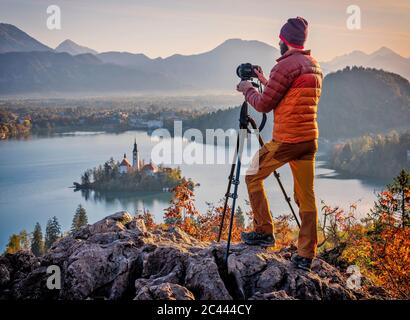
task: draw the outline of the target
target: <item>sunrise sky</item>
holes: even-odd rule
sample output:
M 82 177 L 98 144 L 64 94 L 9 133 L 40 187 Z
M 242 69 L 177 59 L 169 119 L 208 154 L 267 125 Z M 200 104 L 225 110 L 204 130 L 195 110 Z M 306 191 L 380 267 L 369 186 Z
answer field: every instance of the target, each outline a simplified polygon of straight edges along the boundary
M 153 58 L 160 56 L 165 57 L 175 53 L 190 54 L 208 51 L 229 38 L 236 38 L 260 40 L 277 47 L 278 33 L 282 24 L 290 17 L 303 16 L 309 21 L 310 31 L 307 47 L 312 49 L 316 57 L 323 62 L 336 56 L 356 50 L 371 52 L 383 46 L 387 46 L 405 57 L 410 57 L 410 0 L 369 0 L 345 1 L 313 0 L 307 1 L 291 0 L 287 1 L 265 0 L 203 0 L 72 0 L 68 1 L 50 0 L 0 0 L 0 21 L 13 24 L 49 46 L 54 47 L 67 38 L 98 51 L 127 51 L 135 53 L 144 53 Z M 62 12 L 62 30 L 48 30 L 46 26 L 47 13 L 46 8 L 53 4 L 59 5 Z M 353 4 L 358 5 L 361 9 L 362 30 L 350 30 L 346 27 L 347 7 Z

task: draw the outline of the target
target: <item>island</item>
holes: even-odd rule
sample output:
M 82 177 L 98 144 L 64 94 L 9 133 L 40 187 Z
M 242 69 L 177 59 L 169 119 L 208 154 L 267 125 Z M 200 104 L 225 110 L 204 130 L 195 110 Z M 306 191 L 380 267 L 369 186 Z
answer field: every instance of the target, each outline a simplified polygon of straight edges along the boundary
M 186 179 L 182 177 L 180 168 L 172 168 L 161 165 L 157 165 L 151 160 L 147 163 L 139 157 L 139 153 L 137 144 L 135 139 L 134 143 L 132 164 L 128 159 L 125 152 L 122 161 L 115 161 L 112 157 L 102 165 L 86 170 L 81 177 L 81 182 L 73 182 L 74 191 L 83 190 L 91 190 L 103 192 L 169 192 L 176 186 L 180 184 Z

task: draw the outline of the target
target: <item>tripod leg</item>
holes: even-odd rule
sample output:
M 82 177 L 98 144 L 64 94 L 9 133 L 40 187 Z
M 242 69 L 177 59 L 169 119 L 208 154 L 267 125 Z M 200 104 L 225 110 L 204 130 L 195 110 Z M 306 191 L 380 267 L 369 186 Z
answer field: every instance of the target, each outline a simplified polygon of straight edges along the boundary
M 217 241 L 217 242 L 221 242 L 220 241 L 222 234 L 224 223 L 226 213 L 228 205 L 228 201 L 230 196 L 231 187 L 234 176 L 237 159 L 238 154 L 239 142 L 239 135 L 238 133 L 236 149 L 229 176 L 229 179 L 227 189 L 225 196 L 224 206 L 222 215 L 220 223 L 218 236 Z
M 240 130 L 239 139 L 239 146 L 238 150 L 237 161 L 235 177 L 233 180 L 234 186 L 234 191 L 232 196 L 233 200 L 230 219 L 229 228 L 225 258 L 225 262 L 227 265 L 228 259 L 232 232 L 235 209 L 238 190 L 241 166 L 241 160 L 243 149 L 244 142 L 246 135 L 246 129 L 242 129 Z
M 290 201 L 291 201 L 290 197 L 288 197 L 284 188 L 281 182 L 280 178 L 280 174 L 276 171 L 274 171 L 274 175 L 277 180 L 283 194 L 287 202 L 295 220 L 299 228 L 299 230 L 301 226 L 299 221 L 294 210 L 292 205 Z

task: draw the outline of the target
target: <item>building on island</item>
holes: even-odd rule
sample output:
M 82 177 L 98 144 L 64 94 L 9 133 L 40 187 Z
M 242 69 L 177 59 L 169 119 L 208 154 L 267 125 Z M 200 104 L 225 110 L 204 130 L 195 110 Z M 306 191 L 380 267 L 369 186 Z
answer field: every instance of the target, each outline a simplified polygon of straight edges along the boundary
M 132 171 L 135 171 L 140 172 L 146 175 L 150 175 L 152 176 L 156 173 L 158 172 L 158 168 L 150 159 L 150 162 L 146 164 L 143 162 L 145 161 L 140 159 L 139 154 L 138 147 L 135 138 L 134 143 L 133 150 L 132 155 L 133 153 L 132 166 L 131 164 L 127 158 L 125 153 L 124 152 L 124 157 L 119 165 L 119 172 L 122 174 L 128 173 Z
M 143 174 L 153 176 L 158 172 L 158 168 L 151 160 L 150 163 L 144 165 L 141 170 Z
M 136 168 L 137 171 L 139 171 L 140 167 L 140 162 L 138 150 L 137 146 L 136 139 L 134 140 L 133 157 L 133 167 Z
M 122 161 L 119 166 L 119 172 L 122 174 L 128 173 L 132 167 L 131 164 L 126 157 L 126 155 L 124 152 L 124 157 Z

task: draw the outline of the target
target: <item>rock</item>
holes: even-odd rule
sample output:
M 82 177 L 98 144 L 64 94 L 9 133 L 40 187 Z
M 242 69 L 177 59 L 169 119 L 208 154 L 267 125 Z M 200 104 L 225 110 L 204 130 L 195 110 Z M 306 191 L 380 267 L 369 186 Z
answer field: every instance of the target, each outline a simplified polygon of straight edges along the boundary
M 254 251 L 252 247 L 248 248 L 244 246 L 243 252 L 235 252 L 228 257 L 228 272 L 234 277 L 237 287 L 238 292 L 242 298 L 252 295 L 253 288 L 255 284 L 254 281 L 253 275 L 257 274 L 261 272 L 266 269 L 267 263 L 265 257 L 264 252 L 258 251 Z
M 184 287 L 177 284 L 165 282 L 158 285 L 149 286 L 145 286 L 140 289 L 137 293 L 135 300 L 195 300 L 194 294 Z
M 194 238 L 190 236 L 183 231 L 178 227 L 174 227 L 169 230 L 171 236 L 173 241 L 178 242 L 184 243 L 189 245 L 198 243 L 198 241 Z
M 118 240 L 108 245 L 102 245 L 93 243 L 82 246 L 80 251 L 73 253 L 68 259 L 64 279 L 65 289 L 62 290 L 61 297 L 67 299 L 83 299 L 89 297 L 98 289 L 106 286 L 110 286 L 105 295 L 112 299 L 119 299 L 128 290 L 132 276 L 131 272 L 136 273 L 138 269 L 139 255 L 138 247 L 134 243 L 127 241 L 120 241 Z M 117 284 L 122 282 L 122 287 Z
M 102 233 L 111 232 L 118 232 L 123 231 L 126 229 L 125 225 L 131 222 L 133 218 L 129 213 L 125 211 L 121 211 L 109 216 L 102 220 L 90 226 L 89 229 L 90 234 Z
M 21 297 L 31 298 L 23 293 L 25 289 L 24 285 L 26 282 L 31 289 L 30 280 L 33 277 L 40 266 L 40 260 L 30 252 L 24 251 L 20 251 L 14 254 L 6 254 L 0 257 L 0 299 L 7 299 L 12 298 L 17 299 Z M 34 293 L 31 295 L 36 299 L 36 294 Z
M 283 291 L 289 296 L 298 299 L 316 300 L 323 299 L 355 299 L 355 296 L 351 290 L 346 288 L 346 278 L 336 269 L 320 259 L 316 259 L 312 267 L 312 272 L 306 272 L 295 268 L 289 260 L 290 256 L 288 252 L 284 250 L 280 252 L 268 252 L 261 248 L 246 248 L 241 251 L 231 254 L 228 261 L 228 272 L 234 275 L 239 288 L 244 292 L 245 299 L 250 298 L 258 293 L 257 297 L 266 296 L 271 295 L 271 291 Z
M 224 263 L 225 243 L 213 243 L 201 242 L 188 235 L 179 228 L 147 230 L 142 218 L 133 218 L 129 213 L 122 211 L 101 220 L 57 241 L 45 256 L 38 258 L 27 252 L 22 252 L 0 256 L 0 299 L 109 299 L 113 300 L 126 299 L 143 300 L 147 299 L 182 300 L 204 299 L 208 300 L 257 299 L 281 300 L 296 299 L 369 299 L 376 297 L 368 290 L 353 291 L 346 287 L 346 276 L 331 265 L 320 259 L 316 259 L 310 272 L 295 269 L 289 259 L 294 247 L 285 248 L 275 252 L 258 247 L 251 247 L 241 244 L 233 244 L 227 267 Z M 61 271 L 61 290 L 49 290 L 46 285 L 49 275 L 46 271 L 49 265 L 57 265 Z M 385 293 L 373 288 L 378 297 Z
M 127 211 L 121 211 L 108 216 L 92 225 L 88 225 L 77 231 L 72 235 L 76 239 L 81 239 L 86 240 L 91 236 L 97 234 L 103 234 L 111 232 L 118 232 L 126 230 L 126 225 L 132 222 L 133 218 Z
M 219 273 L 218 267 L 213 256 L 212 255 L 209 250 L 205 250 L 196 255 L 193 255 L 188 258 L 186 270 L 185 283 L 186 287 L 193 292 L 198 299 L 203 300 L 231 300 L 232 298 L 227 289 Z
M 281 291 L 277 291 L 266 293 L 256 292 L 253 296 L 248 299 L 250 300 L 295 300 L 295 298 L 289 296 L 284 290 L 279 290 Z
M 0 288 L 5 287 L 10 281 L 11 277 L 10 272 L 6 265 L 2 264 L 0 264 Z
M 128 223 L 126 225 L 127 228 L 135 231 L 139 234 L 143 234 L 147 232 L 147 228 L 146 227 L 143 219 L 135 217 Z

